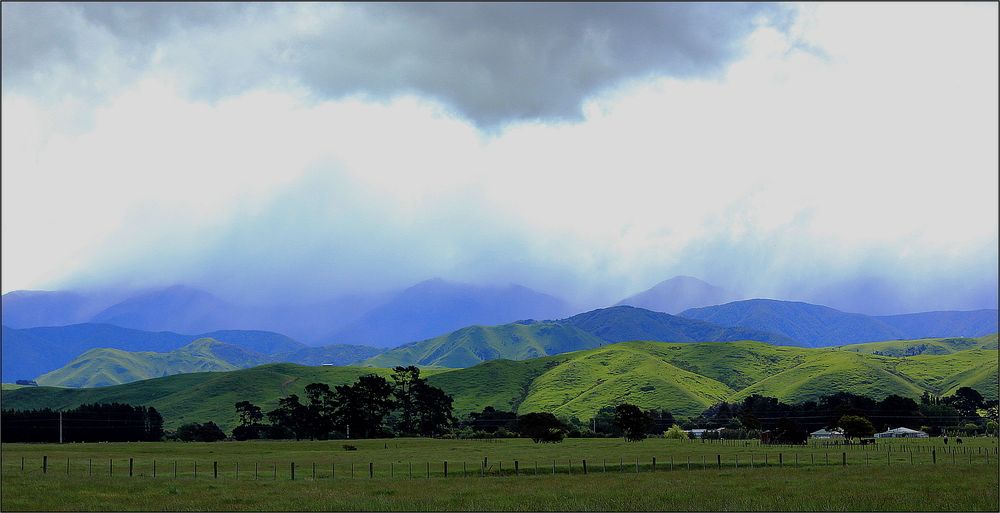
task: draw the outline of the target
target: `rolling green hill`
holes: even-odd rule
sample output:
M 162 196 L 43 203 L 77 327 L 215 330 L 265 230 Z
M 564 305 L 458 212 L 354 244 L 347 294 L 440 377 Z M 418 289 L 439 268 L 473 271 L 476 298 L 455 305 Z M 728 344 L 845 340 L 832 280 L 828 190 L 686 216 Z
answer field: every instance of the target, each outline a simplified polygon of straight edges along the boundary
M 601 407 L 627 401 L 645 408 L 668 408 L 681 417 L 695 416 L 708 406 L 721 400 L 735 401 L 755 392 L 793 403 L 840 391 L 863 393 L 879 399 L 892 393 L 917 398 L 924 390 L 944 396 L 965 385 L 978 389 L 988 400 L 997 398 L 997 350 L 977 348 L 946 354 L 927 354 L 908 357 L 892 357 L 835 348 L 810 349 L 744 341 L 729 343 L 686 343 L 624 342 L 581 351 L 519 361 L 493 360 L 463 370 L 425 369 L 431 383 L 452 395 L 458 416 L 490 406 L 524 412 L 543 411 L 586 419 Z M 307 367 L 291 364 L 273 364 L 228 372 L 204 372 L 156 378 L 123 385 L 86 389 L 29 387 L 3 392 L 4 408 L 26 409 L 43 407 L 66 408 L 89 402 L 122 402 L 154 406 L 163 413 L 168 428 L 187 422 L 212 420 L 227 430 L 235 426 L 234 402 L 248 399 L 266 410 L 274 408 L 279 397 L 291 393 L 302 393 L 305 385 L 317 381 L 335 385 L 351 382 L 367 372 L 388 376 L 389 369 L 365 367 Z
M 380 367 L 390 367 L 398 365 L 408 365 L 435 366 L 456 368 L 473 366 L 484 361 L 500 359 L 522 360 L 577 350 L 597 347 L 605 343 L 602 339 L 577 328 L 550 322 L 538 322 L 528 324 L 516 323 L 490 327 L 476 326 L 461 329 L 443 336 L 402 346 L 364 361 L 364 365 Z
M 401 365 L 427 365 L 457 368 L 473 366 L 484 361 L 503 359 L 521 360 L 599 347 L 606 344 L 632 340 L 644 340 L 666 342 L 724 342 L 740 340 L 756 340 L 778 344 L 794 344 L 791 340 L 779 335 L 742 328 L 728 328 L 709 323 L 628 306 L 615 306 L 591 311 L 568 318 L 554 321 L 524 321 L 496 326 L 473 326 L 431 339 L 407 344 L 364 361 L 363 365 L 382 367 Z
M 998 334 L 994 334 L 976 338 L 955 338 L 933 339 L 899 340 L 838 346 L 842 350 L 901 357 L 905 356 L 947 354 L 970 349 L 998 349 Z
M 67 387 L 96 387 L 121 384 L 158 377 L 187 373 L 234 370 L 263 364 L 267 362 L 267 357 L 258 353 L 208 338 L 202 338 L 171 352 L 129 352 L 116 349 L 100 348 L 87 351 L 63 367 L 39 376 L 36 381 L 39 385 Z

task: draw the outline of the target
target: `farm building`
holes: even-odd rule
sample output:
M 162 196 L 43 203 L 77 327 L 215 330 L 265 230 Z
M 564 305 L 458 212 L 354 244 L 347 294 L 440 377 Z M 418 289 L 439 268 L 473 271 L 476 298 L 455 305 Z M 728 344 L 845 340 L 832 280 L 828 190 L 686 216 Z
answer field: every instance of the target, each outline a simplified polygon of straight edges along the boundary
M 922 431 L 918 431 L 903 427 L 900 427 L 888 430 L 884 432 L 874 434 L 875 438 L 927 438 L 928 434 Z
M 832 430 L 822 429 L 810 433 L 810 438 L 815 439 L 844 439 L 845 437 L 842 429 L 838 428 L 833 428 Z
M 725 428 L 709 429 L 702 429 L 692 429 L 684 431 L 688 433 L 689 437 L 699 439 L 704 437 L 705 433 L 719 433 Z

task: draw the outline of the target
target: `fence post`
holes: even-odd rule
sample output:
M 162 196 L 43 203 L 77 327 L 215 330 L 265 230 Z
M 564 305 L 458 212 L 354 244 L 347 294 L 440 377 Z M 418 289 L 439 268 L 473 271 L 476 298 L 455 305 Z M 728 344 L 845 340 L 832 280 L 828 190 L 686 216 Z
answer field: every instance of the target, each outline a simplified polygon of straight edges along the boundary
M 67 457 L 66 464 L 66 475 L 69 475 L 70 463 L 70 458 Z
M 218 463 L 217 461 L 213 461 L 213 478 L 216 479 L 218 478 Z
M 312 462 L 312 478 L 315 482 L 316 478 L 316 463 L 314 462 Z
M 932 451 L 932 463 L 935 464 L 936 464 L 936 448 L 933 448 Z
M 519 462 L 518 460 L 514 460 L 514 464 L 515 474 L 516 476 L 519 475 Z
M 156 460 L 154 459 L 152 463 L 153 466 L 152 471 L 152 477 L 155 478 L 156 476 Z
M 129 477 L 132 477 L 133 475 L 133 458 L 129 458 Z
M 295 463 L 293 462 L 291 462 L 290 466 L 291 480 L 295 480 Z
M 43 458 L 43 474 L 46 474 L 47 472 L 47 455 L 44 455 Z
M 24 458 L 22 455 L 21 460 L 21 464 L 20 469 L 23 473 L 24 469 Z
M 88 476 L 92 476 L 92 458 L 90 459 L 88 459 Z M 22 464 L 22 470 L 23 468 L 23 462 Z
M 846 466 L 846 452 L 842 452 L 842 466 Z
M 783 454 L 781 453 L 779 453 L 779 467 L 783 467 Z
M 194 465 L 194 478 L 197 478 L 197 463 L 195 460 Z
M 176 480 L 177 477 L 177 463 L 176 459 L 173 463 L 173 475 Z
M 239 464 L 237 461 L 235 464 L 235 479 L 238 480 L 239 478 Z
M 656 459 L 655 457 L 656 456 L 652 457 L 652 472 L 655 472 L 656 470 Z
M 258 462 L 255 462 L 254 467 L 254 480 L 258 480 L 259 475 L 258 474 Z
M 373 462 L 370 462 L 369 465 L 369 475 L 370 479 L 373 478 Z
M 583 472 L 586 476 L 588 473 L 588 469 L 586 459 L 583 459 L 582 462 L 583 468 Z
M 718 468 L 720 469 L 722 468 L 721 461 L 721 454 L 717 454 L 717 460 Z
M 113 458 L 109 458 L 109 476 L 113 476 Z
M 426 478 L 429 478 L 429 462 L 427 462 L 426 465 Z

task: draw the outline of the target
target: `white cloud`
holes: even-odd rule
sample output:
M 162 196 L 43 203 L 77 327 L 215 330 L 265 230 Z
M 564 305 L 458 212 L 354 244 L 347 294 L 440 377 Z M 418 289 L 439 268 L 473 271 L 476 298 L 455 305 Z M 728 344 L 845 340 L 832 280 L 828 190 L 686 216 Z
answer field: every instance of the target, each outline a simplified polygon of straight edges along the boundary
M 595 303 L 629 293 L 676 273 L 693 274 L 759 295 L 783 293 L 808 281 L 818 285 L 871 274 L 911 284 L 917 295 L 933 284 L 979 275 L 995 281 L 997 252 L 997 5 L 807 5 L 787 33 L 762 24 L 748 39 L 744 57 L 715 79 L 660 78 L 634 81 L 586 100 L 580 122 L 524 122 L 485 132 L 437 101 L 410 94 L 377 101 L 363 96 L 324 101 L 302 87 L 274 83 L 207 103 L 188 96 L 186 77 L 176 63 L 148 71 L 126 89 L 91 107 L 5 89 L 3 99 L 3 290 L 111 279 L 202 282 L 233 293 L 252 280 L 264 290 L 398 285 L 435 275 L 475 281 L 516 281 Z

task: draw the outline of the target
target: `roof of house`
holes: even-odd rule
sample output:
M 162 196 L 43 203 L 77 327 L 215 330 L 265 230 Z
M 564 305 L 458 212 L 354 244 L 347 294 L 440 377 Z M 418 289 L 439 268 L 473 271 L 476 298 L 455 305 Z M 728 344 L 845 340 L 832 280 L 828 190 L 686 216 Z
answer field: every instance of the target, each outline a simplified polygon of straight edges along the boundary
M 838 428 L 833 428 L 832 430 L 820 429 L 809 434 L 813 435 L 840 434 L 842 435 L 843 433 L 842 429 Z

